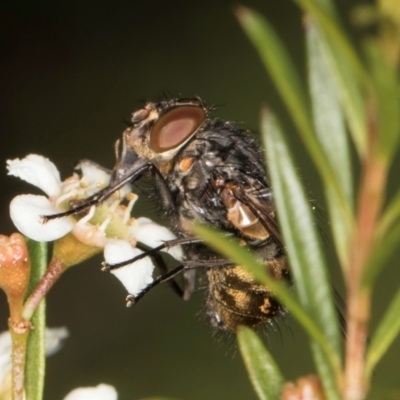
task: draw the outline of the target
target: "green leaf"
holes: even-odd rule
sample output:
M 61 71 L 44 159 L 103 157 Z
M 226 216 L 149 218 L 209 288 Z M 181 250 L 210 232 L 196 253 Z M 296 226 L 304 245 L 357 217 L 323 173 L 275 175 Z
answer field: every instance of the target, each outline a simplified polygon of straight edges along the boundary
M 249 328 L 242 326 L 237 330 L 237 337 L 239 348 L 252 384 L 260 400 L 274 400 L 280 398 L 281 389 L 284 379 L 282 374 L 270 353 L 267 350 L 255 332 Z
M 316 130 L 316 135 L 328 160 L 349 203 L 352 204 L 354 200 L 352 172 L 352 166 L 350 154 L 350 149 L 343 117 L 339 102 L 337 90 L 333 76 L 332 69 L 329 63 L 326 45 L 320 31 L 315 24 L 310 22 L 307 27 L 306 36 L 307 41 L 309 80 L 314 123 Z
M 387 350 L 394 340 L 399 335 L 400 329 L 400 289 L 399 289 L 385 313 L 379 324 L 377 329 L 372 338 L 367 353 L 366 364 L 365 368 L 367 377 L 369 378 L 375 366 Z
M 376 234 L 376 242 L 367 265 L 363 278 L 363 285 L 367 288 L 371 288 L 376 280 L 379 274 L 394 252 L 398 249 L 400 241 L 400 189 L 387 207 L 380 220 Z
M 363 274 L 362 286 L 367 289 L 371 290 L 379 275 L 383 268 L 387 263 L 391 257 L 399 247 L 400 239 L 400 223 L 392 227 L 387 233 L 384 238 L 380 237 L 377 239 L 370 257 L 368 261 L 364 275 Z
M 256 280 L 270 288 L 274 295 L 288 310 L 291 314 L 308 333 L 323 349 L 331 364 L 334 365 L 337 371 L 340 367 L 340 360 L 338 355 L 332 347 L 331 343 L 327 340 L 322 331 L 301 305 L 297 297 L 295 297 L 292 290 L 284 283 L 278 281 L 267 274 L 265 265 L 260 263 L 254 254 L 247 248 L 242 246 L 236 241 L 223 236 L 223 232 L 207 226 L 196 225 L 193 229 L 195 234 L 205 240 L 206 244 L 237 264 L 249 271 L 254 276 Z
M 397 222 L 400 221 L 400 190 L 398 190 L 396 194 L 387 207 L 382 216 L 379 224 L 378 231 L 378 236 L 384 236 L 389 229 Z
M 325 43 L 318 28 L 311 21 L 307 27 L 307 40 L 309 80 L 314 124 L 318 140 L 344 194 L 348 203 L 352 205 L 354 202 L 352 170 L 349 145 L 346 130 L 335 83 L 328 58 Z M 351 229 L 351 223 L 342 212 L 340 205 L 340 200 L 332 189 L 328 187 L 325 192 L 336 248 L 342 265 L 346 264 L 348 253 L 349 238 Z
M 347 39 L 342 28 L 338 25 L 332 12 L 326 13 L 327 7 L 321 7 L 316 0 L 295 0 L 299 5 L 313 20 L 324 35 L 335 81 L 338 88 L 343 110 L 346 116 L 355 145 L 360 156 L 365 157 L 367 149 L 367 131 L 366 127 L 364 103 L 361 88 L 368 92 L 371 92 L 371 84 L 367 73 L 364 68 L 355 51 Z
M 25 387 L 27 400 L 42 400 L 43 395 L 45 372 L 45 336 L 46 324 L 45 299 L 40 304 L 32 317 L 31 322 L 34 328 L 29 334 L 26 358 L 25 371 Z M 46 271 L 48 263 L 47 254 L 47 243 L 39 243 L 27 238 L 28 247 L 31 260 L 31 273 L 29 287 L 27 293 L 30 294 L 37 285 Z
M 278 219 L 289 259 L 292 272 L 301 303 L 330 343 L 338 357 L 341 353 L 341 340 L 338 327 L 337 316 L 328 279 L 326 262 L 320 244 L 319 238 L 311 210 L 310 203 L 301 184 L 296 168 L 277 120 L 272 113 L 264 112 L 262 116 L 262 128 Z M 314 355 L 328 398 L 333 399 L 339 399 L 338 389 L 335 380 L 335 374 L 339 373 L 322 352 L 320 347 L 313 345 Z
M 369 57 L 372 78 L 375 91 L 378 122 L 378 132 L 377 155 L 389 164 L 395 153 L 398 148 L 400 136 L 400 113 L 399 82 L 396 69 L 389 66 L 385 61 L 385 57 L 378 43 L 372 39 L 365 42 L 365 46 L 366 52 Z
M 336 177 L 330 165 L 326 159 L 323 151 L 319 143 L 315 138 L 315 133 L 313 127 L 309 106 L 309 102 L 298 75 L 288 54 L 281 41 L 269 23 L 261 15 L 254 11 L 243 7 L 238 7 L 236 14 L 243 28 L 257 50 L 265 66 L 269 72 L 291 115 L 302 139 L 317 169 L 323 180 L 326 187 L 330 187 L 336 194 L 340 202 L 340 206 L 350 222 L 352 218 L 351 209 L 340 187 Z

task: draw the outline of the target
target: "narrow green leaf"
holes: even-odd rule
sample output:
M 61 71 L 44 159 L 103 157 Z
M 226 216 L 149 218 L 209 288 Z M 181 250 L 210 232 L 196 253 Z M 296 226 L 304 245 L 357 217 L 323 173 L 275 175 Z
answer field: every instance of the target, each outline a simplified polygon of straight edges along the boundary
M 310 113 L 308 107 L 308 101 L 305 90 L 297 73 L 288 53 L 274 29 L 264 17 L 255 11 L 244 7 L 239 7 L 236 13 L 237 17 L 245 32 L 256 48 L 266 68 L 269 72 L 272 78 L 288 107 L 295 122 L 306 135 L 312 135 L 312 131 Z
M 332 13 L 328 14 L 324 11 L 327 7 L 322 8 L 316 0 L 295 0 L 304 11 L 308 14 L 321 30 L 324 34 L 334 77 L 338 89 L 344 112 L 346 116 L 355 145 L 360 156 L 365 157 L 367 148 L 367 134 L 364 104 L 361 87 L 370 94 L 371 86 L 368 75 L 354 50 L 344 34 L 343 29 L 339 27 Z
M 333 76 L 332 69 L 329 63 L 326 45 L 319 29 L 315 24 L 309 21 L 306 32 L 308 56 L 309 81 L 312 105 L 314 123 L 316 130 L 316 135 L 328 160 L 349 203 L 352 204 L 354 196 L 353 191 L 352 166 L 350 155 L 350 148 L 343 117 L 339 102 L 337 90 Z
M 242 326 L 237 330 L 237 337 L 239 348 L 252 384 L 260 400 L 274 400 L 280 398 L 282 384 L 285 382 L 283 376 L 271 354 L 267 350 L 255 332 L 249 328 Z
M 391 67 L 386 63 L 386 59 L 378 43 L 374 40 L 370 40 L 365 43 L 366 52 L 369 57 L 371 72 L 376 98 L 376 104 L 378 116 L 378 137 L 377 150 L 378 156 L 382 157 L 388 164 L 391 161 L 395 153 L 398 148 L 400 136 L 400 101 L 399 82 L 396 69 Z
M 372 288 L 373 285 L 382 269 L 399 246 L 400 240 L 400 189 L 385 210 L 378 226 L 376 234 L 376 242 L 375 247 L 368 262 L 363 278 L 363 285 L 367 288 Z
M 306 196 L 292 158 L 277 120 L 272 113 L 264 112 L 262 116 L 262 128 L 277 213 L 281 231 L 289 258 L 292 272 L 301 303 L 316 323 L 332 346 L 338 356 L 341 352 L 340 336 L 337 321 L 337 316 L 327 275 L 326 261 L 322 252 L 309 201 Z M 327 358 L 320 354 L 314 357 L 324 385 L 327 396 L 331 399 L 338 399 L 339 395 L 335 380 L 334 367 Z M 314 354 L 317 348 L 313 346 Z
M 398 190 L 396 194 L 386 208 L 382 216 L 378 229 L 378 235 L 383 237 L 390 228 L 398 221 L 400 221 L 400 190 Z
M 339 26 L 336 20 L 337 15 L 334 9 L 332 2 L 321 2 L 321 0 L 295 0 L 303 10 L 305 12 L 311 16 L 317 23 L 321 25 L 320 27 L 331 42 L 335 44 L 342 53 L 343 57 L 347 59 L 352 69 L 356 74 L 358 80 L 365 85 L 366 88 L 369 88 L 370 82 L 367 72 L 357 54 L 344 33 L 343 28 Z
M 332 18 L 336 20 L 338 19 L 338 15 L 333 2 L 332 0 L 316 0 L 317 5 L 328 15 Z
M 376 243 L 367 264 L 366 270 L 363 276 L 362 284 L 364 288 L 371 290 L 379 275 L 383 268 L 387 263 L 392 256 L 399 247 L 400 241 L 400 223 L 391 228 L 386 234 L 384 238 L 377 239 Z
M 210 227 L 197 225 L 194 229 L 195 234 L 204 239 L 206 244 L 237 264 L 249 271 L 259 282 L 270 288 L 279 301 L 287 308 L 290 313 L 308 333 L 323 349 L 327 357 L 336 370 L 340 368 L 340 361 L 339 356 L 334 350 L 331 345 L 315 322 L 301 305 L 298 299 L 288 287 L 287 285 L 282 282 L 277 281 L 267 274 L 265 265 L 260 263 L 253 253 L 249 251 L 249 249 L 242 246 L 235 240 L 229 239 L 224 236 L 222 232 Z
M 25 383 L 26 397 L 30 400 L 42 400 L 43 395 L 45 372 L 45 337 L 46 323 L 45 300 L 42 301 L 31 319 L 34 328 L 30 333 L 28 341 L 25 370 Z M 47 255 L 47 243 L 41 243 L 27 239 L 28 247 L 31 260 L 31 274 L 28 292 L 29 295 L 41 279 L 45 272 L 48 264 Z
M 372 337 L 367 353 L 366 364 L 365 368 L 367 377 L 369 378 L 374 368 L 377 363 L 385 353 L 394 340 L 399 335 L 400 329 L 400 288 L 396 294 L 380 322 L 376 331 Z
M 325 43 L 318 28 L 311 21 L 307 27 L 307 40 L 309 81 L 313 113 L 313 118 L 317 136 L 326 157 L 349 204 L 354 204 L 352 170 L 349 145 L 345 125 L 340 106 L 335 83 L 328 58 Z M 336 248 L 342 265 L 346 264 L 348 252 L 349 237 L 352 223 L 342 213 L 339 200 L 335 192 L 328 187 L 325 192 Z
M 326 159 L 319 143 L 315 138 L 315 133 L 313 127 L 309 106 L 309 102 L 304 89 L 287 51 L 272 27 L 261 15 L 254 11 L 243 7 L 237 9 L 236 14 L 243 28 L 257 50 L 265 66 L 269 72 L 275 84 L 287 106 L 302 139 L 326 187 L 330 187 L 336 193 L 343 211 L 342 211 L 350 222 L 352 218 L 351 209 L 340 187 L 336 177 L 329 163 Z

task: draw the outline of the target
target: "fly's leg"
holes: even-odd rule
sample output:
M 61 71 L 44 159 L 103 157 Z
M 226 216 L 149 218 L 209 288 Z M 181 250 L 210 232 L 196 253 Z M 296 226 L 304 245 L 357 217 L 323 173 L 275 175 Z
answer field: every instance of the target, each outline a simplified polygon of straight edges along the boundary
M 126 303 L 127 307 L 130 307 L 137 303 L 141 298 L 153 288 L 164 282 L 169 281 L 177 275 L 182 272 L 186 272 L 194 270 L 200 268 L 206 268 L 225 267 L 232 266 L 232 262 L 228 260 L 222 259 L 217 259 L 213 260 L 186 261 L 164 274 L 159 276 L 152 282 L 148 285 L 136 296 L 129 294 L 126 299 Z
M 126 266 L 146 257 L 151 256 L 158 253 L 162 250 L 171 248 L 178 245 L 184 245 L 188 244 L 201 243 L 202 241 L 201 239 L 191 238 L 183 238 L 167 241 L 166 241 L 161 245 L 150 250 L 148 250 L 139 255 L 127 260 L 114 264 L 103 263 L 102 272 L 106 272 Z
M 186 268 L 182 264 L 163 274 L 158 277 L 151 283 L 144 288 L 139 294 L 135 296 L 130 294 L 126 297 L 126 307 L 130 307 L 135 304 L 148 292 L 154 287 L 163 282 L 168 281 L 173 278 Z M 182 293 L 183 295 L 183 290 Z
M 164 276 L 169 272 L 166 264 L 163 258 L 159 253 L 160 252 L 156 252 L 154 253 L 149 255 L 153 263 L 160 271 Z M 184 291 L 175 280 L 172 276 L 171 278 L 167 280 L 168 283 L 173 291 L 181 298 L 183 298 L 184 292 Z M 139 244 L 137 247 L 144 251 L 145 251 Z
M 46 215 L 42 216 L 44 224 L 50 220 L 56 219 L 69 216 L 78 214 L 89 209 L 91 207 L 100 205 L 114 193 L 130 182 L 134 181 L 143 175 L 147 171 L 153 167 L 147 164 L 140 167 L 136 170 L 117 182 L 116 182 L 104 189 L 87 198 L 82 204 L 76 206 L 65 212 L 60 213 L 51 215 Z
M 198 243 L 202 241 L 200 239 L 190 238 L 182 238 L 164 242 L 162 245 L 149 250 L 144 249 L 139 243 L 138 248 L 144 251 L 143 253 L 135 257 L 116 264 L 111 264 L 103 263 L 102 271 L 106 272 L 126 266 L 146 257 L 150 257 L 154 265 L 161 271 L 162 275 L 151 284 L 149 288 L 145 288 L 138 296 L 142 297 L 146 292 L 159 283 L 166 281 L 168 282 L 172 289 L 177 295 L 185 300 L 188 300 L 194 288 L 188 280 L 185 272 L 184 275 L 184 290 L 179 285 L 179 284 L 172 278 L 182 270 L 177 267 L 177 272 L 172 276 L 168 275 L 174 270 L 169 271 L 163 258 L 160 254 L 160 251 L 179 245 Z M 134 302 L 126 300 L 131 306 Z M 130 295 L 131 300 L 134 297 Z M 156 281 L 161 278 L 160 282 Z M 195 271 L 188 271 L 189 273 Z

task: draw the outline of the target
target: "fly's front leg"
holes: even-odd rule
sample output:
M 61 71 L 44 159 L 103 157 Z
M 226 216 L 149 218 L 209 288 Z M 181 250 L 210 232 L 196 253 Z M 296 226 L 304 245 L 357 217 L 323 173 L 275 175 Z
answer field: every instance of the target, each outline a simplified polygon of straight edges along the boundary
M 73 207 L 69 210 L 65 212 L 51 215 L 46 215 L 42 216 L 44 224 L 50 220 L 51 220 L 78 214 L 89 209 L 89 208 L 93 206 L 97 206 L 101 204 L 106 200 L 114 193 L 126 185 L 140 178 L 145 172 L 149 170 L 152 166 L 148 164 L 139 164 L 134 170 L 128 171 L 127 175 L 120 180 L 116 182 L 86 199 L 82 203 L 77 206 Z

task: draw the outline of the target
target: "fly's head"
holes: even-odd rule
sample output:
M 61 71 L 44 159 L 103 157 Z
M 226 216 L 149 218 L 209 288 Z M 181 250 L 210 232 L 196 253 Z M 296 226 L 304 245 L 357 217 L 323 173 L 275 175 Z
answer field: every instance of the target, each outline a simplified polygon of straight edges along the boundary
M 123 148 L 115 169 L 123 171 L 121 175 L 128 171 L 135 157 L 142 161 L 154 164 L 161 173 L 167 173 L 171 168 L 173 160 L 176 155 L 180 150 L 184 146 L 201 130 L 211 110 L 203 101 L 197 98 L 177 99 L 164 101 L 156 103 L 147 103 L 145 107 L 133 113 L 131 121 L 132 126 L 126 129 L 123 134 Z

